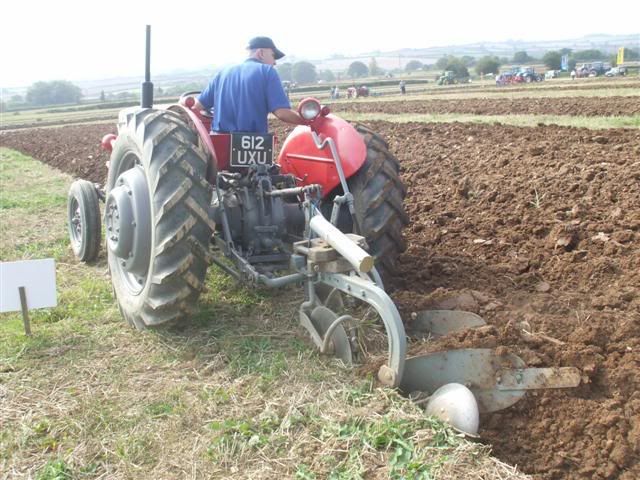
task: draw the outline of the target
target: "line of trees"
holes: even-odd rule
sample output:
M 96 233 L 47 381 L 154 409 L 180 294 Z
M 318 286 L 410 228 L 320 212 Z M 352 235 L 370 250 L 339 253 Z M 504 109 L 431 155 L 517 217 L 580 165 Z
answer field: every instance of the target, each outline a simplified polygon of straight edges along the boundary
M 47 82 L 41 81 L 35 83 L 29 87 L 25 95 L 12 95 L 7 101 L 3 100 L 0 104 L 0 111 L 6 111 L 10 108 L 21 107 L 35 107 L 66 104 L 79 104 L 82 97 L 82 92 L 81 88 L 66 80 L 48 81 Z
M 325 70 L 317 71 L 315 65 L 305 61 L 281 64 L 276 67 L 281 80 L 303 84 L 315 83 L 319 81 L 323 81 L 328 83 L 336 80 L 340 80 L 340 76 L 329 70 Z M 358 78 L 385 74 L 384 70 L 378 67 L 376 59 L 372 57 L 368 66 L 359 60 L 351 63 L 346 73 L 347 77 L 352 78 Z
M 37 106 L 67 104 L 79 104 L 82 97 L 82 93 L 81 88 L 68 81 L 64 80 L 58 80 L 47 82 L 40 81 L 35 83 L 27 89 L 26 100 L 29 105 Z
M 500 67 L 506 64 L 525 64 L 540 61 L 550 69 L 559 70 L 561 65 L 562 56 L 568 55 L 569 61 L 569 69 L 574 69 L 577 62 L 586 62 L 599 60 L 604 61 L 609 61 L 612 65 L 616 65 L 617 54 L 611 55 L 596 49 L 583 50 L 574 52 L 570 49 L 562 49 L 555 51 L 547 51 L 540 60 L 531 56 L 525 51 L 515 52 L 512 58 L 492 56 L 485 56 L 478 59 L 468 56 L 457 57 L 449 55 L 441 57 L 435 64 L 436 68 L 444 71 L 449 70 L 454 71 L 458 77 L 468 76 L 468 68 L 473 67 L 477 74 L 499 73 Z M 625 61 L 634 61 L 640 59 L 640 52 L 625 47 Z M 417 61 L 407 63 L 406 70 L 410 71 L 428 68 Z
M 560 69 L 560 63 L 563 55 L 569 55 L 569 69 L 574 68 L 577 62 L 583 62 L 597 60 L 609 60 L 615 65 L 615 55 L 611 56 L 596 49 L 591 49 L 573 52 L 570 48 L 547 52 L 539 59 L 530 55 L 525 51 L 516 51 L 511 58 L 488 55 L 477 59 L 471 56 L 458 57 L 451 55 L 446 55 L 437 60 L 434 65 L 426 64 L 415 59 L 408 62 L 405 66 L 404 71 L 410 74 L 417 71 L 425 71 L 434 69 L 442 71 L 453 70 L 458 77 L 469 77 L 469 68 L 473 68 L 477 74 L 499 74 L 500 66 L 508 64 L 524 64 L 536 62 L 542 62 L 550 69 Z M 319 81 L 331 82 L 341 79 L 341 75 L 325 70 L 318 72 L 312 63 L 302 62 L 281 64 L 276 67 L 282 80 L 294 82 L 299 84 L 312 83 Z M 372 76 L 380 76 L 386 74 L 385 70 L 379 67 L 375 57 L 371 57 L 368 65 L 362 61 L 355 61 L 350 64 L 344 74 L 347 78 L 354 79 Z M 625 48 L 625 60 L 639 60 L 640 56 L 637 50 Z

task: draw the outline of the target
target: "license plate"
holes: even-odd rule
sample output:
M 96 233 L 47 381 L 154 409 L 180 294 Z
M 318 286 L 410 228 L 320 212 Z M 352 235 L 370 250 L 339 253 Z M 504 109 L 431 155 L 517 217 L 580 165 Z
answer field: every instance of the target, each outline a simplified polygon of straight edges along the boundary
M 235 167 L 248 167 L 256 165 L 271 165 L 273 162 L 273 134 L 254 134 L 234 133 L 232 136 L 232 145 L 230 162 L 230 166 Z

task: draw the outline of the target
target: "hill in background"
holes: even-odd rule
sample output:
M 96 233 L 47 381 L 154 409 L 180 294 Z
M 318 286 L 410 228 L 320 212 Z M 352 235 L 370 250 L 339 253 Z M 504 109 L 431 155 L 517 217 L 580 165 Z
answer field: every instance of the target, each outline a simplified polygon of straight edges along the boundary
M 351 63 L 358 60 L 367 63 L 371 58 L 375 58 L 379 67 L 385 69 L 404 69 L 407 63 L 415 59 L 425 64 L 432 64 L 445 55 L 453 55 L 458 57 L 467 56 L 478 58 L 489 55 L 511 58 L 516 52 L 525 51 L 532 57 L 541 58 L 546 52 L 566 48 L 576 51 L 596 49 L 609 54 L 616 52 L 622 46 L 635 49 L 640 49 L 640 33 L 630 34 L 613 35 L 595 34 L 579 38 L 563 40 L 535 41 L 507 40 L 503 42 L 483 42 L 461 45 L 440 46 L 424 48 L 407 48 L 394 51 L 384 52 L 377 51 L 362 54 L 356 57 L 347 57 L 336 55 L 328 59 L 312 61 L 320 70 L 345 71 Z
M 313 63 L 318 70 L 330 70 L 336 72 L 345 72 L 353 61 L 361 61 L 367 64 L 374 57 L 378 66 L 385 70 L 403 70 L 408 62 L 417 60 L 424 64 L 433 64 L 444 55 L 467 56 L 478 58 L 488 55 L 511 58 L 516 52 L 525 51 L 532 57 L 541 58 L 547 51 L 568 48 L 575 51 L 597 49 L 607 54 L 616 52 L 621 46 L 640 50 L 640 33 L 615 35 L 595 34 L 574 39 L 542 41 L 507 40 L 503 42 L 483 42 L 461 45 L 440 46 L 423 48 L 408 48 L 392 51 L 375 51 L 349 57 L 338 54 L 322 59 L 314 59 L 292 56 L 287 56 L 284 63 L 293 63 L 304 60 Z M 155 86 L 165 89 L 185 85 L 193 86 L 197 89 L 203 88 L 217 69 L 211 67 L 191 70 L 180 69 L 169 72 L 157 73 L 152 72 L 152 80 Z M 140 77 L 125 77 L 85 81 L 71 81 L 80 87 L 85 98 L 98 98 L 103 91 L 107 95 L 139 89 L 143 78 L 142 65 Z M 2 88 L 3 98 L 16 94 L 24 95 L 28 86 L 18 88 Z

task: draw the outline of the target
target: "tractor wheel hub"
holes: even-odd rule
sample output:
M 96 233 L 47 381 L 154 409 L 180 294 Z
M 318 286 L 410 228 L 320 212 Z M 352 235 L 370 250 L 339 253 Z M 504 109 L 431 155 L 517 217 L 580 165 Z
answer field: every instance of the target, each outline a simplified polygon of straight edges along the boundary
M 107 233 L 107 244 L 110 251 L 116 256 L 121 267 L 127 272 L 140 277 L 145 276 L 149 266 L 151 239 L 151 215 L 148 188 L 145 176 L 141 166 L 137 166 L 122 173 L 116 181 L 115 186 L 110 192 L 106 201 L 105 222 Z

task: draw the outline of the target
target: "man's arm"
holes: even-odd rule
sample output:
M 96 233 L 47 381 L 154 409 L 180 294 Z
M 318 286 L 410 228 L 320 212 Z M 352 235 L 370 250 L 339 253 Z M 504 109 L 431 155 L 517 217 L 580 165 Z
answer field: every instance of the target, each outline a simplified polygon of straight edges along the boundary
M 310 123 L 305 120 L 294 110 L 290 108 L 290 102 L 285 92 L 278 74 L 275 68 L 269 67 L 267 75 L 266 92 L 268 109 L 280 120 L 286 123 L 297 125 L 307 125 Z
M 295 125 L 307 125 L 310 123 L 304 119 L 295 111 L 291 109 L 283 108 L 279 108 L 272 113 L 280 120 L 287 123 Z

